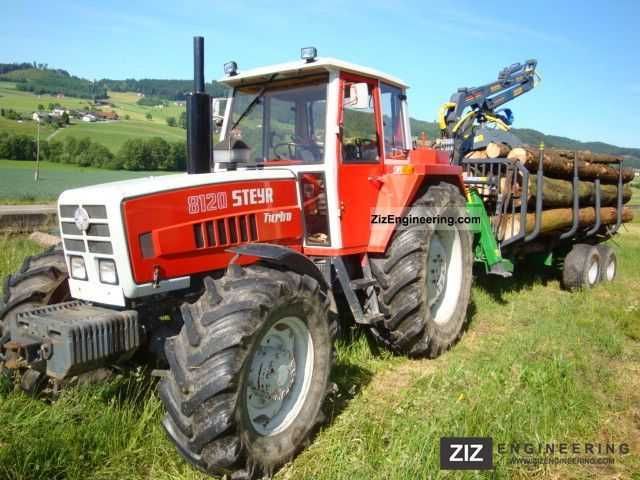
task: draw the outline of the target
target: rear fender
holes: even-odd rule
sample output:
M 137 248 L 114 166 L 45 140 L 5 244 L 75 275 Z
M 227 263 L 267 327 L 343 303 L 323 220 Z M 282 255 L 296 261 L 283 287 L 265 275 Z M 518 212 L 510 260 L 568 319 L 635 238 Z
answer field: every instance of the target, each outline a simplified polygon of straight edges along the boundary
M 428 185 L 443 182 L 450 183 L 458 187 L 461 193 L 466 197 L 466 192 L 460 167 L 449 165 L 435 164 L 433 165 L 419 165 L 416 172 L 409 174 L 397 174 L 393 173 L 387 174 L 380 178 L 382 184 L 375 207 L 371 213 L 372 218 L 371 233 L 368 247 L 368 251 L 372 253 L 384 253 L 395 229 L 395 225 L 374 223 L 374 215 L 384 216 L 389 215 L 404 215 L 409 207 Z

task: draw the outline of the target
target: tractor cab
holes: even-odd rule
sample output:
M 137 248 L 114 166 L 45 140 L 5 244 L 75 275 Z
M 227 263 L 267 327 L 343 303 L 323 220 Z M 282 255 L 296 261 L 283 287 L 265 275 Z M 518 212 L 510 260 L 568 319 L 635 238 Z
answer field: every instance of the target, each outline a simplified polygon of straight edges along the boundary
M 370 235 L 370 216 L 366 214 L 376 203 L 381 183 L 375 180 L 384 173 L 386 163 L 407 163 L 411 141 L 406 100 L 406 84 L 395 77 L 367 68 L 330 58 L 315 58 L 315 49 L 307 49 L 303 60 L 238 72 L 235 62 L 225 65 L 226 77 L 220 81 L 230 87 L 230 94 L 225 101 L 215 100 L 213 109 L 220 128 L 220 137 L 214 140 L 214 171 L 245 169 L 273 169 L 286 168 L 298 175 L 304 210 L 305 233 L 304 246 L 312 253 L 327 254 L 326 249 L 356 251 L 366 248 Z

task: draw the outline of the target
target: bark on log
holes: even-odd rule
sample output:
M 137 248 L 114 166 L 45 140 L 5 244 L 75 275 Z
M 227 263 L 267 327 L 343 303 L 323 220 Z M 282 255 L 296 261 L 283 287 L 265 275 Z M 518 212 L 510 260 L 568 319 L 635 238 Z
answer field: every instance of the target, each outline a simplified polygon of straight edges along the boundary
M 503 143 L 490 142 L 486 148 L 487 157 L 492 159 L 497 158 L 503 158 L 507 156 L 511 149 L 509 146 Z
M 572 209 L 568 208 L 556 209 L 546 210 L 542 212 L 541 226 L 540 234 L 547 234 L 555 232 L 559 233 L 569 229 L 573 223 Z M 503 215 L 499 230 L 499 237 L 503 240 L 516 235 L 520 232 L 520 214 L 513 215 Z M 579 223 L 581 227 L 591 226 L 595 224 L 595 209 L 591 207 L 579 209 Z M 614 207 L 600 208 L 601 225 L 607 225 L 615 223 L 617 219 L 616 210 Z M 535 213 L 526 215 L 526 232 L 530 233 L 534 230 L 535 224 Z M 633 218 L 633 211 L 628 207 L 624 207 L 622 213 L 622 222 L 630 222 Z
M 573 196 L 572 181 L 543 177 L 543 209 L 555 208 L 572 207 L 573 203 Z M 580 181 L 578 191 L 580 207 L 595 206 L 595 183 Z M 600 190 L 601 206 L 617 206 L 617 185 L 601 185 Z M 529 205 L 534 206 L 537 194 L 537 185 L 535 176 L 529 177 L 528 195 Z M 632 194 L 630 184 L 625 184 L 623 188 L 623 203 L 627 203 L 630 199 Z
M 623 159 L 622 157 L 608 154 L 596 153 L 587 150 L 577 151 L 557 149 L 551 149 L 559 155 L 570 160 L 573 160 L 577 153 L 577 158 L 584 161 L 588 162 L 597 163 L 616 163 Z
M 545 176 L 563 179 L 571 179 L 573 176 L 573 162 L 551 151 L 545 151 L 543 157 L 543 169 Z M 602 183 L 615 184 L 618 180 L 618 169 L 602 164 L 590 163 L 578 160 L 578 172 L 581 180 L 592 180 L 599 178 Z M 539 151 L 529 148 L 518 147 L 511 150 L 508 155 L 508 159 L 517 160 L 529 169 L 530 172 L 536 172 L 538 167 L 539 157 Z M 629 168 L 624 168 L 622 174 L 624 184 L 634 179 L 634 170 Z

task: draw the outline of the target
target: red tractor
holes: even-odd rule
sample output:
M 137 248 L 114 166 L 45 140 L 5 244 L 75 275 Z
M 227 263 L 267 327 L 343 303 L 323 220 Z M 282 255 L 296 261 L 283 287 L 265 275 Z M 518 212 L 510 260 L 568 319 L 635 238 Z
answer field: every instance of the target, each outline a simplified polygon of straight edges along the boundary
M 58 200 L 62 246 L 26 260 L 19 272 L 7 279 L 1 320 L 0 359 L 6 369 L 21 370 L 23 387 L 33 389 L 43 381 L 57 383 L 97 367 L 127 360 L 138 350 L 153 350 L 166 366 L 158 391 L 166 409 L 164 428 L 182 455 L 195 466 L 211 474 L 265 475 L 291 459 L 307 443 L 323 417 L 321 410 L 329 385 L 338 325 L 331 306 L 346 305 L 339 315 L 351 317 L 387 349 L 414 357 L 436 357 L 453 345 L 463 332 L 471 286 L 475 227 L 470 226 L 479 215 L 470 214 L 461 166 L 450 163 L 450 152 L 412 146 L 405 83 L 375 70 L 328 58 L 316 58 L 315 49 L 303 49 L 302 60 L 238 73 L 235 63 L 226 64 L 223 82 L 231 90 L 224 106 L 204 93 L 202 38 L 195 41 L 195 92 L 188 97 L 188 173 L 146 178 L 65 191 Z M 221 134 L 212 141 L 215 122 Z

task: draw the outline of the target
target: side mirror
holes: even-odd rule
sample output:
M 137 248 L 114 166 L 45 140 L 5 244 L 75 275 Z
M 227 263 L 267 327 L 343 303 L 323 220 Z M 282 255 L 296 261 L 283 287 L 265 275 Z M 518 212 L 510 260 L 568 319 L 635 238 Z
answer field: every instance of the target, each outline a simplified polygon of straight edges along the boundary
M 355 109 L 367 109 L 371 107 L 370 103 L 370 99 L 369 90 L 368 84 L 363 82 L 350 85 L 349 98 L 346 98 L 344 106 L 349 107 Z

